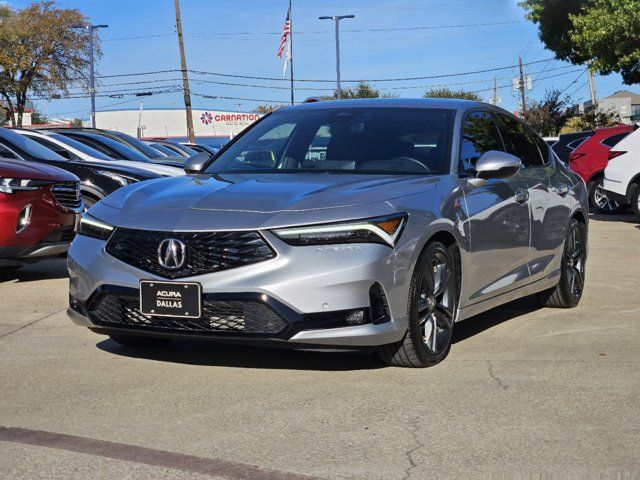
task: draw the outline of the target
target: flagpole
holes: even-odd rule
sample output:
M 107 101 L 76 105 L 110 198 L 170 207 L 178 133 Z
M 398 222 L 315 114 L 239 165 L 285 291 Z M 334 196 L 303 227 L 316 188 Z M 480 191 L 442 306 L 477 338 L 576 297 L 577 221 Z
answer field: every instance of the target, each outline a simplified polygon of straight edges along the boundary
M 289 0 L 289 11 L 290 31 L 289 35 L 290 39 L 289 38 L 290 43 L 289 47 L 290 53 L 290 81 L 291 99 L 291 103 L 293 106 L 295 102 L 294 91 L 294 76 L 293 53 L 293 33 L 292 10 L 292 0 Z

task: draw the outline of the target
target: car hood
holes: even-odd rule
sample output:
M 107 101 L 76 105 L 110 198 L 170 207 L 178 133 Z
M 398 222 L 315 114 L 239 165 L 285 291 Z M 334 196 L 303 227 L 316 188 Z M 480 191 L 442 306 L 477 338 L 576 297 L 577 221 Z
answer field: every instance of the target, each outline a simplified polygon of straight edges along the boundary
M 138 183 L 115 191 L 92 209 L 91 214 L 119 226 L 148 229 L 208 229 L 211 222 L 216 223 L 213 228 L 253 228 L 266 225 L 297 223 L 310 223 L 348 218 L 361 211 L 363 216 L 372 216 L 394 212 L 388 200 L 434 189 L 437 177 L 413 176 L 390 176 L 347 174 L 311 174 L 225 174 L 213 176 L 201 175 L 167 178 Z M 367 208 L 374 204 L 381 204 L 375 208 Z
M 58 182 L 65 181 L 80 181 L 77 177 L 71 173 L 55 167 L 40 163 L 18 160 L 0 159 L 0 177 L 11 178 L 30 179 L 52 181 Z

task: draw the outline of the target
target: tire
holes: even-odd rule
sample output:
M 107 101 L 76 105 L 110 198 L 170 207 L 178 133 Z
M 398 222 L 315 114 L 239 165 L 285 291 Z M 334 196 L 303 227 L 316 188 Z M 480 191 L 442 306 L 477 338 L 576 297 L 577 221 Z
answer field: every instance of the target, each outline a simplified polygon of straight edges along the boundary
M 108 336 L 117 343 L 123 346 L 135 348 L 150 348 L 161 347 L 169 344 L 172 340 L 167 338 L 145 337 L 122 335 L 110 335 Z
M 575 308 L 579 303 L 583 293 L 585 274 L 587 233 L 585 225 L 575 218 L 571 220 L 567 233 L 561 264 L 561 275 L 559 283 L 554 288 L 538 293 L 537 297 L 542 306 L 553 308 Z
M 382 360 L 389 365 L 401 367 L 422 368 L 436 365 L 446 357 L 450 350 L 459 290 L 459 274 L 457 264 L 457 253 L 455 245 L 447 246 L 441 242 L 435 241 L 425 247 L 418 260 L 411 281 L 409 292 L 407 310 L 409 326 L 402 341 L 378 347 L 377 353 Z
M 634 191 L 631 196 L 631 205 L 634 213 L 639 219 L 640 217 L 640 185 L 637 185 Z
M 627 209 L 629 205 L 615 201 L 608 198 L 603 188 L 604 177 L 601 177 L 594 180 L 590 183 L 589 196 L 589 203 L 598 213 L 609 214 L 619 214 L 624 213 Z

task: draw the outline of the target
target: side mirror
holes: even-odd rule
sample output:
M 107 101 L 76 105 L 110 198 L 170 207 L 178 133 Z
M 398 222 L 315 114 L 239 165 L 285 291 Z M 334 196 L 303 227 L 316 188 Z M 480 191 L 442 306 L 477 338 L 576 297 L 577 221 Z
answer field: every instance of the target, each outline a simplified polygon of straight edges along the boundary
M 504 152 L 492 150 L 484 153 L 477 161 L 475 167 L 475 177 L 484 180 L 492 179 L 509 178 L 515 175 L 520 171 L 522 163 L 518 157 Z
M 195 174 L 200 173 L 204 166 L 211 158 L 210 154 L 202 152 L 189 157 L 185 160 L 183 168 L 187 174 Z

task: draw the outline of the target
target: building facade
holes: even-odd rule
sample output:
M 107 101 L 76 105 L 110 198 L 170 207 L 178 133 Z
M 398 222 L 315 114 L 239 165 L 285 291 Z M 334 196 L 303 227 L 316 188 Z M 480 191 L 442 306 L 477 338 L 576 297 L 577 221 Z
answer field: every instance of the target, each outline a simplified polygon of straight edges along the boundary
M 640 122 L 640 95 L 627 90 L 621 90 L 607 97 L 598 100 L 598 110 L 605 112 L 611 112 L 617 114 L 620 122 L 627 124 L 631 124 Z M 592 105 L 589 100 L 582 105 L 583 108 L 587 108 Z
M 184 109 L 131 109 L 129 110 L 112 110 L 96 112 L 96 126 L 100 128 L 119 131 L 136 136 L 139 130 L 142 138 L 159 138 L 186 137 L 186 114 Z M 255 113 L 202 110 L 192 110 L 195 136 L 200 138 L 207 137 L 231 138 L 260 118 L 260 114 Z

